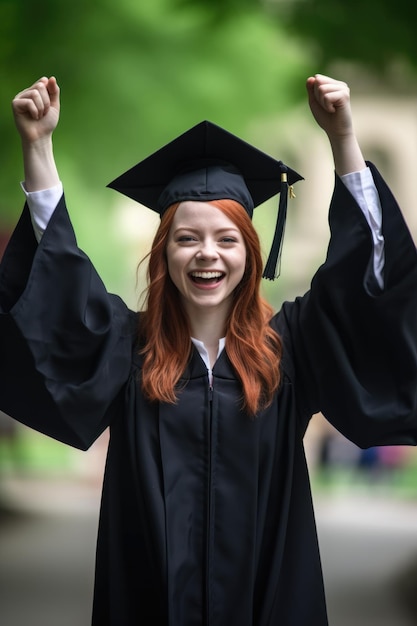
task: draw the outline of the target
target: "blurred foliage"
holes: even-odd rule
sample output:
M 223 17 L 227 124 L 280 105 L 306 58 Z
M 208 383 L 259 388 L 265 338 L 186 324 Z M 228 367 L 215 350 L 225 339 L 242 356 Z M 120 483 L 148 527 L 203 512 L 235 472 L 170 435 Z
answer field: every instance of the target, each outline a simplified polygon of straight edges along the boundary
M 242 135 L 250 120 L 285 110 L 304 93 L 304 80 L 310 71 L 324 70 L 338 60 L 359 62 L 383 73 L 400 62 L 417 65 L 417 46 L 414 32 L 413 5 L 406 0 L 393 4 L 385 0 L 371 0 L 366 4 L 341 0 L 155 0 L 151 2 L 94 0 L 87 3 L 80 0 L 0 0 L 0 130 L 3 149 L 0 153 L 0 224 L 8 219 L 14 222 L 21 196 L 13 182 L 20 167 L 19 144 L 10 114 L 10 101 L 15 93 L 43 75 L 55 74 L 61 86 L 63 107 L 60 125 L 55 137 L 60 169 L 78 187 L 83 185 L 94 189 L 94 196 L 106 205 L 114 196 L 104 188 L 108 181 L 169 139 L 201 119 L 210 119 Z
M 0 0 L 0 18 L 1 104 L 0 127 L 3 149 L 0 154 L 1 190 L 0 211 L 2 217 L 17 214 L 15 181 L 20 168 L 19 145 L 8 105 L 14 95 L 43 75 L 55 74 L 61 87 L 62 110 L 60 125 L 55 134 L 57 159 L 61 172 L 74 177 L 77 182 L 103 191 L 107 182 L 171 138 L 202 119 L 210 119 L 239 134 L 254 116 L 286 109 L 304 86 L 308 62 L 259 3 L 248 0 L 244 2 L 192 2 L 181 0 L 155 0 L 151 2 L 92 0 L 87 3 L 80 0 L 38 0 Z M 100 199 L 105 203 L 114 198 L 108 190 Z M 286 50 L 286 63 L 282 62 L 282 49 Z
M 35 472 L 43 475 L 49 472 L 56 474 L 58 469 L 61 471 L 70 472 L 74 470 L 73 463 L 76 453 L 66 445 L 38 433 L 26 427 L 19 426 L 16 435 L 12 439 L 8 439 L 0 437 L 0 477 L 2 478 L 10 474 L 26 472 L 33 476 Z
M 285 23 L 289 31 L 314 48 L 314 52 L 318 65 L 325 68 L 333 65 L 338 61 L 347 61 L 356 63 L 382 75 L 397 71 L 399 66 L 409 66 L 417 70 L 417 42 L 415 34 L 415 5 L 407 0 L 368 0 L 367 2 L 339 0 L 265 0 L 265 5 L 275 13 L 281 24 Z

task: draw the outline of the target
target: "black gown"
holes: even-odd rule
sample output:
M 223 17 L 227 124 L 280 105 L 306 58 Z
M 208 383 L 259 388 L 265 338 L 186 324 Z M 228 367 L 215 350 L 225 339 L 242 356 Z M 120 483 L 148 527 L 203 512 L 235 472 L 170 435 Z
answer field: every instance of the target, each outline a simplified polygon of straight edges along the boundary
M 385 244 L 384 290 L 378 288 L 372 269 L 372 236 L 360 208 L 337 176 L 330 212 L 331 237 L 327 258 L 314 277 L 309 293 L 283 307 L 271 322 L 284 339 L 283 382 L 271 406 L 252 420 L 238 409 L 242 390 L 224 350 L 213 368 L 214 384 L 210 392 L 205 364 L 195 349 L 182 379 L 178 405 L 148 403 L 141 392 L 141 358 L 137 355 L 136 332 L 140 319 L 118 297 L 108 294 L 87 257 L 77 247 L 63 197 L 38 247 L 26 206 L 0 267 L 0 408 L 22 422 L 68 444 L 86 450 L 109 424 L 110 434 L 99 527 L 93 621 L 94 626 L 326 626 L 327 620 L 321 568 L 309 482 L 302 441 L 311 415 L 320 411 L 345 435 L 360 446 L 417 443 L 417 254 L 396 202 L 375 168 L 371 166 L 382 203 Z

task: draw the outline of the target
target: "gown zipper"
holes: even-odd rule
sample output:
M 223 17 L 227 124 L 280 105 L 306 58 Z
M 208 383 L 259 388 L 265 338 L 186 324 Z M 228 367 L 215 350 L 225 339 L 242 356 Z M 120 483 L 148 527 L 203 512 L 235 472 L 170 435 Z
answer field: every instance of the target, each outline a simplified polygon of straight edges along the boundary
M 213 427 L 213 386 L 210 381 L 208 392 L 209 413 L 208 416 L 208 468 L 207 491 L 207 499 L 206 548 L 206 579 L 205 583 L 206 603 L 206 619 L 205 626 L 209 626 L 211 617 L 210 605 L 211 603 L 211 592 L 210 588 L 211 572 L 211 547 L 212 531 L 211 527 L 212 521 L 212 489 L 213 449 L 212 441 Z

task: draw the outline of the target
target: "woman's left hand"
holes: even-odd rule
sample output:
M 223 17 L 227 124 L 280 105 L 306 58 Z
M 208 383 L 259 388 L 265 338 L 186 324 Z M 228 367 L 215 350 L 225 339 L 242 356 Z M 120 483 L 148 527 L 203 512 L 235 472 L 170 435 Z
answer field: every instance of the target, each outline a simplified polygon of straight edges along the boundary
M 309 100 L 309 104 L 314 117 L 318 124 L 326 132 L 328 136 L 334 139 L 348 135 L 353 134 L 353 129 L 352 116 L 350 104 L 350 91 L 348 86 L 345 82 L 339 81 L 324 75 L 318 74 L 313 77 L 309 77 L 306 84 Z

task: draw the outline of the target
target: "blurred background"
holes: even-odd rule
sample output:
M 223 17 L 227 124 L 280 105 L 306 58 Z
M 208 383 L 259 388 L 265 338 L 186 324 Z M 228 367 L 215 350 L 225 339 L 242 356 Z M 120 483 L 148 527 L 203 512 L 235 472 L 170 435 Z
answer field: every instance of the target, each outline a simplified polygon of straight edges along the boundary
M 43 75 L 56 75 L 61 88 L 61 120 L 54 139 L 56 157 L 80 246 L 88 252 L 109 290 L 122 296 L 133 309 L 139 307 L 144 273 L 137 274 L 138 262 L 149 250 L 158 219 L 150 212 L 107 188 L 106 183 L 203 118 L 213 121 L 284 161 L 305 176 L 289 206 L 280 281 L 264 284 L 265 294 L 275 307 L 307 290 L 313 273 L 324 259 L 328 240 L 327 211 L 334 181 L 333 166 L 327 140 L 310 116 L 305 91 L 305 78 L 314 73 L 325 73 L 350 83 L 356 129 L 366 157 L 376 163 L 397 196 L 413 235 L 417 239 L 417 99 L 417 48 L 413 5 L 406 0 L 370 0 L 366 3 L 323 0 L 118 0 L 59 0 L 0 0 L 0 256 L 22 209 L 20 146 L 9 106 L 15 94 Z M 0 624 L 6 626 L 85 626 L 89 625 L 98 509 L 107 438 L 106 432 L 87 453 L 72 450 L 33 432 L 0 413 Z M 306 439 L 327 590 L 331 626 L 412 626 L 417 623 L 417 458 L 415 449 L 394 447 L 362 451 L 337 434 L 319 414 L 312 421 Z M 254 221 L 267 252 L 277 210 L 273 200 L 257 210 Z

